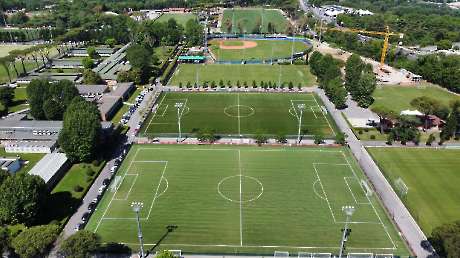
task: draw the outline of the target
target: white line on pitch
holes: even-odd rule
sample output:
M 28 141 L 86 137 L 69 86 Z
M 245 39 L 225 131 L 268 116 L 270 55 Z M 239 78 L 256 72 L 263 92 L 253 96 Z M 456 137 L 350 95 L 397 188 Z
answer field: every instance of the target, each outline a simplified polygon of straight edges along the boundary
M 240 125 L 240 102 L 239 93 L 237 93 L 237 104 L 238 120 L 238 135 L 241 135 L 241 129 L 240 131 L 241 126 Z
M 152 210 L 156 199 L 157 199 L 158 195 L 158 191 L 162 182 L 162 180 L 164 176 L 164 174 L 167 168 L 168 162 L 166 162 L 160 178 L 155 194 L 152 202 L 150 206 L 148 214 L 146 218 L 148 220 L 150 216 Z
M 241 152 L 242 151 L 238 150 L 238 160 L 240 176 L 240 180 L 239 184 L 240 192 L 239 191 L 240 197 L 240 246 L 243 246 L 243 242 L 242 225 L 242 176 L 241 159 Z

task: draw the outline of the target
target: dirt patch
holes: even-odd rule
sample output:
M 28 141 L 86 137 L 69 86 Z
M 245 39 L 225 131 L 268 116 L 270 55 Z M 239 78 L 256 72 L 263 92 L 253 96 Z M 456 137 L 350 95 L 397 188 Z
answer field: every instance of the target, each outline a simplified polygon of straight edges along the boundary
M 239 40 L 221 40 L 217 41 L 219 44 L 220 49 L 231 50 L 237 50 L 244 49 L 253 48 L 257 46 L 257 42 L 253 41 Z M 230 41 L 239 42 L 243 43 L 240 45 L 225 45 L 224 42 L 228 42 Z

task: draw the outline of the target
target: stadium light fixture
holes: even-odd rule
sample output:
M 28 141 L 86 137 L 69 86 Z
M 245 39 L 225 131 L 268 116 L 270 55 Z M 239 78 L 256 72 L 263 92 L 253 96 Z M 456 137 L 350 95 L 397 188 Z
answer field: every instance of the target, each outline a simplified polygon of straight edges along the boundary
M 132 201 L 131 206 L 133 210 L 136 214 L 137 225 L 138 231 L 138 237 L 140 245 L 140 257 L 143 258 L 144 256 L 144 248 L 143 237 L 140 222 L 139 213 L 143 206 L 143 203 L 141 202 L 133 202 Z
M 298 104 L 297 107 L 299 109 L 300 113 L 299 120 L 298 118 L 299 123 L 298 128 L 298 136 L 297 141 L 299 145 L 301 140 L 300 136 L 301 132 L 301 128 L 303 112 L 306 106 L 304 105 L 306 104 Z
M 347 240 L 350 233 L 351 233 L 351 229 L 348 228 L 348 225 L 351 219 L 351 217 L 355 211 L 355 207 L 353 206 L 342 206 L 342 210 L 346 216 L 346 219 L 345 226 L 342 230 L 343 232 L 342 236 L 341 245 L 340 249 L 339 258 L 342 258 L 345 248 L 345 244 Z
M 177 141 L 178 143 L 182 139 L 181 134 L 181 116 L 180 112 L 181 108 L 183 108 L 184 103 L 180 102 L 176 102 L 178 103 L 175 103 L 175 107 L 177 108 L 177 113 L 178 129 L 179 135 Z

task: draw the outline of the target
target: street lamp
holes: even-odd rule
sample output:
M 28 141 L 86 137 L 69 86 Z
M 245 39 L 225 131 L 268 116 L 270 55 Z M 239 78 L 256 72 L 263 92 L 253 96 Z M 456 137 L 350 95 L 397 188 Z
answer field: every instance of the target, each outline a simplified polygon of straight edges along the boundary
M 180 141 L 182 137 L 181 136 L 181 118 L 180 111 L 183 106 L 183 103 L 182 102 L 178 102 L 174 104 L 177 109 L 177 114 L 178 128 L 179 136 L 177 140 L 178 142 Z
M 139 214 L 140 211 L 143 206 L 143 203 L 141 202 L 133 202 L 132 201 L 131 206 L 133 210 L 136 214 L 137 222 L 138 233 L 138 237 L 140 245 L 140 257 L 143 258 L 144 256 L 144 248 L 143 237 L 141 229 Z
M 348 225 L 353 214 L 355 210 L 355 207 L 353 206 L 342 206 L 342 211 L 345 213 L 346 217 L 345 227 L 342 229 L 343 233 L 341 243 L 339 258 L 342 258 L 345 247 L 345 244 L 349 235 L 351 231 L 352 230 L 348 228 Z
M 305 108 L 306 107 L 305 104 L 298 104 L 297 108 L 300 110 L 300 116 L 298 120 L 299 121 L 298 130 L 298 137 L 297 141 L 299 145 L 301 140 L 300 138 L 301 130 L 301 125 L 302 121 L 303 111 Z

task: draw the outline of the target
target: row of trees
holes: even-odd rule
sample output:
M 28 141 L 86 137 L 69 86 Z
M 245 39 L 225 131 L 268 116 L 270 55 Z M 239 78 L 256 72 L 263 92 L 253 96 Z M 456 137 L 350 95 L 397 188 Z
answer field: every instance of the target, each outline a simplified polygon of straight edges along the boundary
M 218 88 L 216 87 L 224 88 L 228 87 L 229 88 L 236 86 L 238 88 L 249 88 L 250 86 L 253 88 L 257 88 L 259 87 L 265 89 L 274 89 L 278 88 L 282 89 L 287 88 L 291 90 L 296 86 L 299 90 L 302 86 L 301 82 L 296 85 L 291 81 L 287 82 L 285 81 L 280 83 L 278 82 L 267 81 L 269 82 L 264 81 L 256 82 L 254 79 L 250 85 L 249 85 L 247 81 L 240 82 L 238 79 L 236 82 L 229 80 L 228 79 L 226 83 L 221 79 L 217 84 L 216 81 L 204 81 L 201 86 L 204 88 Z M 179 88 L 183 88 L 184 86 L 187 88 L 197 88 L 200 86 L 195 82 L 192 86 L 192 84 L 189 80 L 185 85 L 181 82 L 179 82 Z
M 342 109 L 346 107 L 346 103 L 347 93 L 344 87 L 344 83 L 342 79 L 342 74 L 340 68 L 342 64 L 337 60 L 333 58 L 330 54 L 324 55 L 315 50 L 310 56 L 309 63 L 311 68 L 311 72 L 318 77 L 319 87 L 323 89 L 328 97 L 331 101 L 338 109 Z
M 360 56 L 354 54 L 348 58 L 345 67 L 345 87 L 352 97 L 358 104 L 361 107 L 366 108 L 370 106 L 374 101 L 372 95 L 376 87 L 376 79 L 370 64 L 366 64 L 361 60 Z

